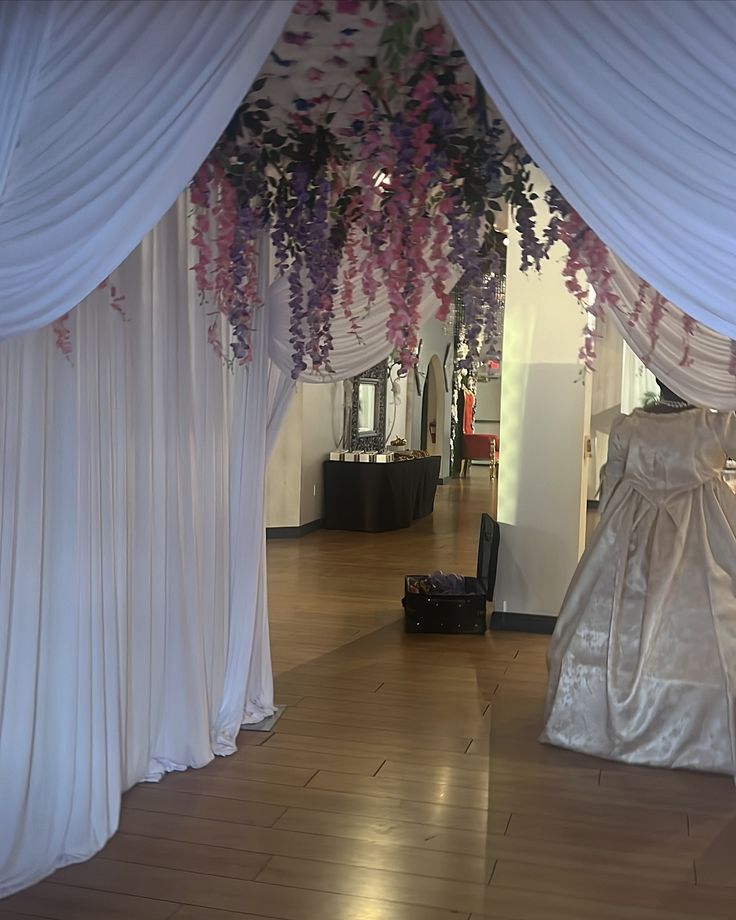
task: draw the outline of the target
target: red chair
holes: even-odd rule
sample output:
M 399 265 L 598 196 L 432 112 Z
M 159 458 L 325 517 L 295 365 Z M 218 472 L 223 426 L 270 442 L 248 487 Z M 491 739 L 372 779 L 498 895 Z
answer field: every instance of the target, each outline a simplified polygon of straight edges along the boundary
M 499 440 L 497 436 L 488 434 L 477 434 L 473 433 L 475 401 L 475 396 L 467 390 L 463 390 L 464 403 L 463 408 L 463 432 L 461 442 L 461 476 L 466 476 L 471 460 L 478 460 L 490 462 L 491 478 L 495 478 L 499 459 Z

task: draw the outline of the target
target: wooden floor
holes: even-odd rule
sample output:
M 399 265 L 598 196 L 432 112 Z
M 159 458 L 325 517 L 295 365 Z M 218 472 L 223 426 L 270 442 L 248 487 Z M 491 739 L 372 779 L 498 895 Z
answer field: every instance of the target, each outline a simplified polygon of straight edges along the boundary
M 404 532 L 374 536 L 321 532 L 300 540 L 269 543 L 273 635 L 278 701 L 289 706 L 272 734 L 243 732 L 239 753 L 200 770 L 169 776 L 157 786 L 138 786 L 125 797 L 120 832 L 95 860 L 66 869 L 30 891 L 0 903 L 0 917 L 64 920 L 258 920 L 481 920 L 660 920 L 736 918 L 736 793 L 729 779 L 622 767 L 537 744 L 545 686 L 545 638 L 492 632 L 484 638 L 404 636 L 400 626 L 402 574 L 440 567 L 470 573 L 474 568 L 479 512 L 493 504 L 486 472 L 475 469 L 469 481 L 441 487 L 434 517 Z

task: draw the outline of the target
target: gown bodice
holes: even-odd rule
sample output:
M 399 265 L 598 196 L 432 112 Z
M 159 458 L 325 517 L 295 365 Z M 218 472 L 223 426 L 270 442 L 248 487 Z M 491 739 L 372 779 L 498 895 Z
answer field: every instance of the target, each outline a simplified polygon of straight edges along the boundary
M 674 413 L 655 413 L 637 409 L 629 416 L 622 417 L 612 431 L 609 447 L 609 472 L 628 483 L 642 493 L 670 493 L 690 490 L 719 477 L 729 451 L 736 454 L 736 417 L 729 414 L 694 408 Z

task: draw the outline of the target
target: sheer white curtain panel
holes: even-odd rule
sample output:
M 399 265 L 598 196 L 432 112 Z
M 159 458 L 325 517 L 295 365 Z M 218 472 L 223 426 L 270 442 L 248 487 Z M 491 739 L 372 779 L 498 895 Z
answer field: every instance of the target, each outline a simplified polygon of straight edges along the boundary
M 263 497 L 267 430 L 275 425 L 290 384 L 269 396 L 267 316 L 259 315 L 253 365 L 232 372 L 222 366 L 207 341 L 208 313 L 193 288 L 186 201 L 184 195 L 112 277 L 126 295 L 126 318 L 110 309 L 105 292 L 95 292 L 69 317 L 74 347 L 69 361 L 56 349 L 53 330 L 45 328 L 0 343 L 0 688 L 0 898 L 32 883 L 58 867 L 90 857 L 117 828 L 121 792 L 142 779 L 158 779 L 165 771 L 204 766 L 216 754 L 233 752 L 241 722 L 258 721 L 274 711 L 265 603 Z
M 438 0 L 442 13 L 492 99 L 525 148 L 598 236 L 638 275 L 690 316 L 723 335 L 736 339 L 736 72 L 736 4 L 730 0 L 524 0 Z
M 292 8 L 290 0 L 23 0 L 0 0 L 0 338 L 39 328 L 71 310 L 126 258 L 171 206 L 216 141 L 276 41 Z

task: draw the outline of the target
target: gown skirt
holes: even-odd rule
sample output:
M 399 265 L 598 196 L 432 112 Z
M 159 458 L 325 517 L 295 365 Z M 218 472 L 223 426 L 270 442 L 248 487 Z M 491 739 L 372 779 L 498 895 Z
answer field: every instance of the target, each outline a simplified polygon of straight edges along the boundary
M 736 449 L 733 417 L 698 409 L 671 415 L 654 415 L 640 410 L 622 420 L 612 434 L 604 480 L 604 502 L 600 525 L 571 582 L 548 652 L 549 680 L 543 741 L 592 755 L 632 763 L 735 774 L 736 757 L 736 497 L 718 475 L 727 451 Z

